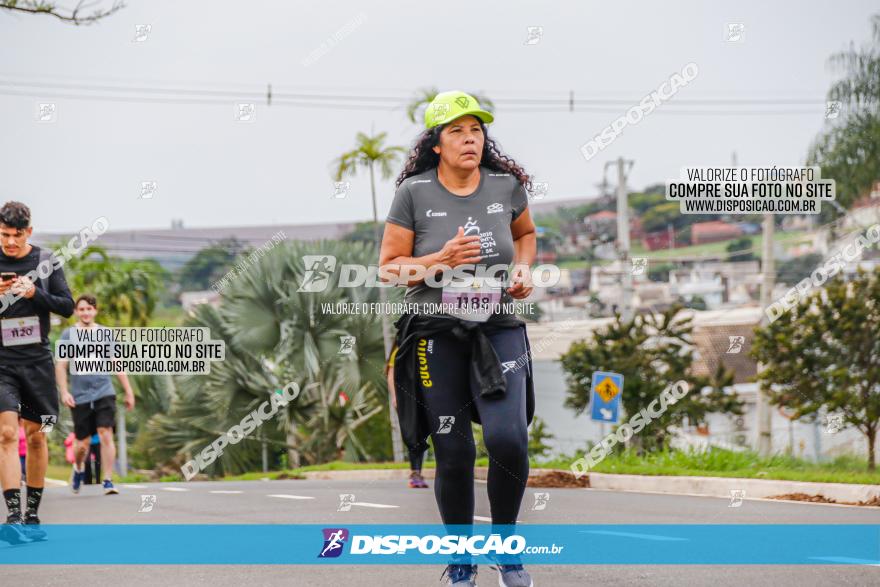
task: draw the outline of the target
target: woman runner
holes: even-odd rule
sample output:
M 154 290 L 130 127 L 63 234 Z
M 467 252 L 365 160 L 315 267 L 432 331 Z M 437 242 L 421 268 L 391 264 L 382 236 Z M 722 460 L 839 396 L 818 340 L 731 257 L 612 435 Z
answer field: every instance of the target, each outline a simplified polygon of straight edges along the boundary
M 528 477 L 527 428 L 535 408 L 525 324 L 510 311 L 512 299 L 525 299 L 531 292 L 530 267 L 536 255 L 535 227 L 528 209 L 529 176 L 488 137 L 486 125 L 494 120 L 471 95 L 455 91 L 438 94 L 425 110 L 425 130 L 418 138 L 397 183 L 398 188 L 387 219 L 380 255 L 380 265 L 408 286 L 405 301 L 421 308 L 398 321 L 395 385 L 402 433 L 410 451 L 422 449 L 430 433 L 437 461 L 435 495 L 444 525 L 472 526 L 474 517 L 474 476 L 475 448 L 470 421 L 480 422 L 490 459 L 487 483 L 493 530 L 509 536 L 516 521 Z M 532 579 L 516 559 L 496 559 L 501 587 L 532 587 Z M 474 586 L 477 570 L 470 558 L 453 558 L 442 577 L 447 585 Z M 469 283 L 461 275 L 438 267 L 442 266 L 487 278 Z M 438 278 L 447 273 L 453 273 L 453 281 Z

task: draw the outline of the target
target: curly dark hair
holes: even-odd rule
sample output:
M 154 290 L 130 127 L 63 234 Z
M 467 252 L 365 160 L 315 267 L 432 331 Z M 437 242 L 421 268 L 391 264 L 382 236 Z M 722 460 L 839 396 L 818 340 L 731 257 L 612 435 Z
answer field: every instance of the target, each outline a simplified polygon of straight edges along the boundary
M 431 149 L 439 143 L 441 131 L 447 125 L 438 125 L 421 133 L 415 141 L 407 161 L 401 173 L 396 180 L 396 187 L 399 188 L 403 181 L 412 176 L 422 173 L 439 165 L 440 156 Z M 520 165 L 510 157 L 501 152 L 498 145 L 489 135 L 486 125 L 480 120 L 480 125 L 485 138 L 480 165 L 492 171 L 512 174 L 529 192 L 532 188 L 531 178 Z
M 15 201 L 9 201 L 4 204 L 0 211 L 0 223 L 12 228 L 19 229 L 30 227 L 31 215 L 30 209 L 23 203 Z

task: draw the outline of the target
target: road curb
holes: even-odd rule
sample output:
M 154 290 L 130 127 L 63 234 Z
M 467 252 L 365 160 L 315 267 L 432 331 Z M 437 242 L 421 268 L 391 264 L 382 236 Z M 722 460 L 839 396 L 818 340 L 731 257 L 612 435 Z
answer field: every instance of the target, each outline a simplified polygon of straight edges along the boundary
M 682 476 L 658 476 L 611 474 L 590 472 L 588 476 L 590 489 L 644 492 L 729 498 L 733 490 L 742 491 L 743 498 L 769 498 L 794 494 L 817 496 L 840 503 L 855 504 L 880 500 L 880 485 L 827 483 L 741 478 Z M 316 471 L 302 473 L 306 479 L 327 480 L 406 480 L 409 475 L 409 469 L 369 469 L 365 470 L 331 471 Z M 537 477 L 550 472 L 572 474 L 568 471 L 553 469 L 531 469 L 529 477 Z M 475 467 L 475 479 L 485 481 L 488 467 Z M 425 479 L 435 479 L 435 468 L 426 468 L 421 473 Z
M 677 476 L 652 476 L 594 473 L 589 473 L 591 489 L 638 491 L 697 495 L 730 498 L 732 491 L 742 491 L 745 498 L 766 498 L 794 494 L 803 494 L 809 496 L 819 496 L 842 503 L 852 503 L 867 502 L 880 499 L 880 486 L 860 484 L 826 483 L 740 478 Z

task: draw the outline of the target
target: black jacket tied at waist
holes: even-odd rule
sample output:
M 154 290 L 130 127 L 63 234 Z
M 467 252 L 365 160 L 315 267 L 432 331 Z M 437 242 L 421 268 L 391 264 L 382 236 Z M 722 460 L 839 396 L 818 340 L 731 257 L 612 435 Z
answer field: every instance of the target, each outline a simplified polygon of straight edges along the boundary
M 469 381 L 476 382 L 479 394 L 484 398 L 501 397 L 506 393 L 506 381 L 501 369 L 500 361 L 487 335 L 502 329 L 521 328 L 526 342 L 527 377 L 526 402 L 527 422 L 531 424 L 535 405 L 530 347 L 525 331 L 525 323 L 513 315 L 494 314 L 487 322 L 481 323 L 462 320 L 451 316 L 437 315 L 405 314 L 396 322 L 397 332 L 396 342 L 398 347 L 394 363 L 394 375 L 397 403 L 397 410 L 404 442 L 410 451 L 420 453 L 427 449 L 426 440 L 431 431 L 420 395 L 417 355 L 413 350 L 418 340 L 442 333 L 449 333 L 469 348 L 471 359 Z M 471 420 L 480 424 L 479 415 L 475 409 L 471 411 Z

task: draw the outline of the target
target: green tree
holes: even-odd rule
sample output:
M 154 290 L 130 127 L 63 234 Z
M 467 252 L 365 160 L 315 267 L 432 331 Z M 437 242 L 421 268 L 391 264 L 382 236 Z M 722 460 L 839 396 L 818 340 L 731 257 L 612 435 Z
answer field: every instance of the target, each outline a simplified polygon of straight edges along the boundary
M 703 297 L 699 295 L 693 295 L 686 298 L 679 296 L 677 302 L 686 308 L 700 311 L 704 311 L 708 309 L 708 305 Z
M 753 247 L 751 238 L 746 237 L 742 237 L 728 243 L 725 248 L 726 252 L 731 253 L 728 257 L 728 261 L 739 262 L 756 260 L 756 256 L 751 251 Z
M 79 256 L 70 258 L 64 266 L 65 275 L 74 297 L 86 293 L 90 293 L 98 297 L 101 323 L 110 326 L 146 326 L 156 307 L 162 288 L 162 283 L 168 279 L 168 273 L 154 260 L 129 260 L 110 256 L 103 247 L 89 246 Z
M 649 264 L 648 273 L 648 280 L 655 282 L 668 282 L 670 273 L 672 271 L 677 267 L 674 263 L 661 263 L 657 264 Z
M 659 420 L 652 423 L 639 435 L 633 438 L 633 442 L 642 449 L 655 449 L 663 445 L 670 433 L 669 427 L 681 424 L 686 416 L 690 424 L 705 423 L 707 413 L 716 412 L 734 413 L 741 408 L 742 403 L 724 392 L 724 388 L 732 383 L 729 374 L 717 373 L 711 378 L 696 376 L 691 372 L 693 358 L 692 327 L 690 318 L 679 316 L 681 306 L 675 306 L 660 314 L 637 315 L 632 321 L 623 322 L 619 314 L 608 326 L 593 333 L 592 339 L 575 341 L 561 359 L 568 387 L 565 405 L 581 415 L 589 406 L 592 372 L 597 371 L 611 371 L 624 375 L 624 388 L 622 403 L 625 414 L 630 417 L 659 397 L 662 391 L 672 383 L 683 380 L 689 384 L 690 392 L 666 412 Z M 710 394 L 700 393 L 709 386 Z
M 439 92 L 439 89 L 435 87 L 420 89 L 407 105 L 406 108 L 407 117 L 413 124 L 421 124 L 421 121 L 416 121 L 416 116 L 421 108 L 433 101 Z M 479 103 L 482 108 L 492 113 L 495 108 L 494 103 L 486 96 L 481 93 L 470 92 L 470 95 L 474 97 Z
M 212 244 L 200 250 L 195 256 L 188 260 L 180 270 L 178 276 L 178 281 L 183 291 L 196 291 L 209 289 L 211 285 L 224 276 L 234 266 L 237 257 L 246 252 L 248 248 L 246 244 L 234 238 L 227 238 Z
M 657 206 L 660 206 L 676 202 L 667 202 L 663 191 L 656 193 L 632 193 L 628 194 L 628 202 L 631 208 L 635 210 L 637 215 L 641 215 Z M 676 205 L 676 210 L 679 208 Z
M 643 229 L 648 232 L 653 232 L 667 229 L 670 224 L 675 228 L 680 228 L 687 220 L 686 216 L 681 214 L 680 210 L 680 206 L 678 202 L 666 202 L 656 205 L 644 212 L 641 217 Z
M 808 153 L 807 164 L 821 166 L 823 177 L 836 180 L 836 199 L 843 207 L 850 207 L 852 203 L 868 192 L 880 176 L 880 13 L 871 18 L 872 35 L 871 43 L 858 50 L 852 44 L 848 50 L 833 55 L 829 61 L 832 68 L 843 73 L 843 77 L 832 86 L 828 94 L 828 100 L 841 102 L 840 116 L 827 120 L 828 129 L 818 136 Z M 823 210 L 823 215 L 832 214 L 829 207 Z
M 809 253 L 788 260 L 780 264 L 777 273 L 777 280 L 788 285 L 794 285 L 811 274 L 823 261 L 823 256 L 819 253 Z
M 535 415 L 532 422 L 528 442 L 528 454 L 530 458 L 535 459 L 545 457 L 551 448 L 547 441 L 551 440 L 555 437 L 547 429 L 547 425 L 545 421 Z
M 795 419 L 817 415 L 822 411 L 841 415 L 845 423 L 855 427 L 866 436 L 868 448 L 868 470 L 875 470 L 875 443 L 880 422 L 880 329 L 880 267 L 870 273 L 860 270 L 852 281 L 847 282 L 839 275 L 826 282 L 824 288 L 813 293 L 767 326 L 757 330 L 751 351 L 753 357 L 760 360 L 765 368 L 757 375 L 761 386 L 775 404 L 793 408 Z

